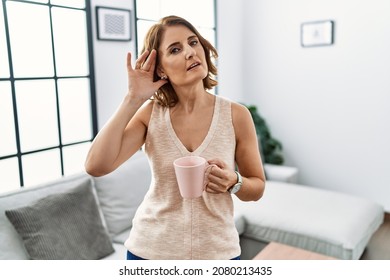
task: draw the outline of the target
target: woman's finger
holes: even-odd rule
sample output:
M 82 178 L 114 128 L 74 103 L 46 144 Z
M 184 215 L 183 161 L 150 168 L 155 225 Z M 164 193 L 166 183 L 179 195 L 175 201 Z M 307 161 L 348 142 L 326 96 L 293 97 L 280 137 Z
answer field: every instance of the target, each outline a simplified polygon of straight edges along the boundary
M 213 168 L 211 168 L 211 169 L 208 173 L 213 176 L 219 178 L 223 177 L 224 173 L 222 172 L 224 172 L 222 168 L 216 164 L 214 162 Z
M 225 189 L 220 186 L 220 185 L 213 182 L 209 182 L 209 183 L 206 188 L 206 191 L 210 193 L 218 194 L 226 192 L 225 191 Z
M 236 174 L 232 171 L 229 169 L 225 169 L 221 168 L 217 165 L 216 167 L 212 169 L 210 173 L 208 174 L 209 186 L 213 186 L 211 188 L 220 193 L 226 192 L 229 187 L 231 187 L 234 182 L 233 175 L 233 173 L 236 179 Z M 213 160 L 214 164 L 216 164 L 215 160 L 214 162 Z
M 206 186 L 205 190 L 206 192 L 216 194 L 220 192 L 216 190 L 215 187 L 217 185 L 210 183 Z
M 149 51 L 147 50 L 143 52 L 136 61 L 135 69 L 141 69 L 142 67 L 142 66 L 147 58 L 149 54 Z
M 213 184 L 218 186 L 219 185 L 223 184 L 224 180 L 221 178 L 217 172 L 213 172 L 215 173 L 210 173 L 208 176 L 208 178 L 209 182 Z
M 226 165 L 222 160 L 215 158 L 208 161 L 209 164 L 214 164 L 221 168 L 222 169 L 226 167 Z
M 156 59 L 156 50 L 153 49 L 150 53 L 146 60 L 145 61 L 142 66 L 142 70 L 147 71 L 154 70 L 155 63 Z
M 127 67 L 128 71 L 132 71 L 133 69 L 131 63 L 131 54 L 129 51 L 127 54 Z

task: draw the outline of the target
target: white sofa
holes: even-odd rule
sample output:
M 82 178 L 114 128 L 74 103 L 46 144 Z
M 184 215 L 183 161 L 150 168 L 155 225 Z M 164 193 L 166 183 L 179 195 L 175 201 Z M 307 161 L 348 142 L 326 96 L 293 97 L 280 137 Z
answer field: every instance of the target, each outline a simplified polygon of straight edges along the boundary
M 68 177 L 36 187 L 30 187 L 10 193 L 0 195 L 0 259 L 26 259 L 35 258 L 58 259 L 125 259 L 126 251 L 123 244 L 131 229 L 132 219 L 148 188 L 151 178 L 151 174 L 146 156 L 140 151 L 114 172 L 103 177 L 95 178 L 83 173 Z M 296 184 L 297 169 L 265 165 L 268 178 L 264 197 L 256 202 L 242 202 L 235 198 L 236 227 L 241 237 L 242 259 L 250 259 L 255 255 L 270 241 L 276 241 L 342 259 L 359 259 L 370 238 L 383 221 L 384 211 L 382 206 L 362 198 L 313 188 Z M 272 176 L 280 181 L 271 181 Z

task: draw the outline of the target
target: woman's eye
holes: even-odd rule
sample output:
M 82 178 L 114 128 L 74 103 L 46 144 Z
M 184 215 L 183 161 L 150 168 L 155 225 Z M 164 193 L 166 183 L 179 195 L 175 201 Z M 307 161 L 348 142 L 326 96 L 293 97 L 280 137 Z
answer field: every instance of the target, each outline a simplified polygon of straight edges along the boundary
M 170 54 L 174 54 L 180 51 L 180 49 L 178 48 L 172 48 L 170 52 L 172 53 Z
M 190 46 L 191 44 L 193 46 L 198 44 L 198 41 L 196 40 L 194 40 L 190 42 Z

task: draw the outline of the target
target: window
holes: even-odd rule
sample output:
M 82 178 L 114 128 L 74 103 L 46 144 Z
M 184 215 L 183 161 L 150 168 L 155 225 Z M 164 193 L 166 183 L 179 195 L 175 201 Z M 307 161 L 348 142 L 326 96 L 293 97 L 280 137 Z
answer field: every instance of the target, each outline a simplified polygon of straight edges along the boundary
M 92 43 L 89 4 L 89 0 L 50 0 L 20 1 L 2 0 L 0 7 L 0 172 L 0 192 L 14 190 L 20 187 L 38 184 L 82 171 L 86 154 L 97 129 L 94 96 L 92 53 L 90 46 Z
M 188 1 L 178 0 L 135 0 L 137 41 L 137 54 L 141 51 L 143 44 L 143 39 L 148 29 L 162 17 L 170 15 L 176 15 L 184 18 L 193 24 L 198 30 L 212 45 L 216 47 L 216 20 L 215 15 L 216 11 L 215 6 L 216 8 L 215 0 L 202 0 L 192 1 L 190 7 Z

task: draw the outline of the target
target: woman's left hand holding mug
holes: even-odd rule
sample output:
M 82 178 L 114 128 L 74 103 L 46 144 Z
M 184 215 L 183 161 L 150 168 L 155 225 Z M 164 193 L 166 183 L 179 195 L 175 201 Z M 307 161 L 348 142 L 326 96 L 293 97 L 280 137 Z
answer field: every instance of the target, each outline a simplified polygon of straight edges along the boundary
M 212 159 L 207 162 L 211 165 L 214 165 L 208 174 L 208 183 L 205 189 L 206 192 L 215 194 L 224 193 L 228 191 L 237 181 L 237 176 L 234 170 L 230 169 L 225 162 L 219 159 Z

